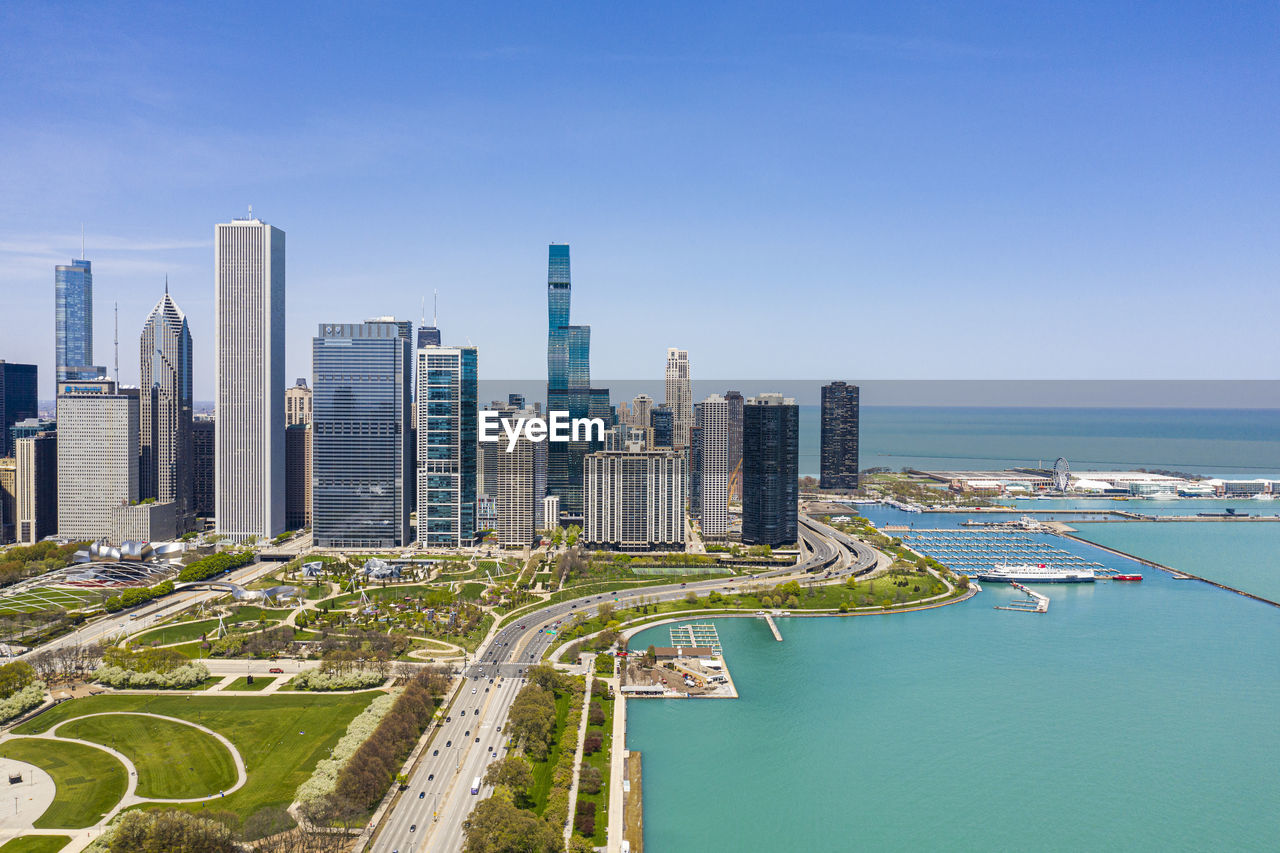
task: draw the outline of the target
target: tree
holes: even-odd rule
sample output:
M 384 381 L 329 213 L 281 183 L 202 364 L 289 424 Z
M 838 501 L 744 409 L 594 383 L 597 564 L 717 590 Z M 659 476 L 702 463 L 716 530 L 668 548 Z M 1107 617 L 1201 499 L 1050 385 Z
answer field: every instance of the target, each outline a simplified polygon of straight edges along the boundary
M 511 790 L 514 795 L 524 795 L 533 784 L 533 778 L 532 769 L 528 762 L 519 757 L 512 756 L 491 764 L 485 776 L 485 783 L 497 787 L 505 787 Z
M 532 812 L 519 809 L 502 797 L 490 797 L 477 804 L 466 827 L 464 853 L 548 853 L 563 850 L 563 839 L 556 830 Z
M 603 773 L 599 768 L 583 762 L 580 769 L 579 784 L 580 789 L 585 793 L 590 794 L 595 794 L 600 792 L 603 781 Z
M 657 659 L 656 647 L 653 645 L 649 645 L 645 653 L 645 664 L 650 667 L 655 666 Z
M 238 848 L 227 825 L 217 821 L 176 810 L 159 812 L 131 811 L 122 814 L 108 847 L 109 853 L 234 853 Z

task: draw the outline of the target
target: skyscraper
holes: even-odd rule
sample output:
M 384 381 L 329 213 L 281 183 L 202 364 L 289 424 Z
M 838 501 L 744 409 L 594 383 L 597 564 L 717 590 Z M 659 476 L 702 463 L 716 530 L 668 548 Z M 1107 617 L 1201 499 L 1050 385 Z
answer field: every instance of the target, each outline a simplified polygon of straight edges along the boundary
M 649 395 L 643 393 L 638 395 L 633 399 L 631 409 L 631 425 L 642 428 L 651 426 L 650 419 L 650 413 L 653 407 L 654 401 Z
M 15 541 L 17 528 L 18 478 L 18 469 L 16 460 L 11 457 L 0 458 L 0 546 Z
M 667 351 L 665 405 L 673 412 L 674 445 L 677 449 L 688 447 L 688 432 L 693 423 L 691 377 L 688 352 L 670 347 Z
M 637 449 L 595 452 L 586 457 L 583 541 L 589 547 L 634 551 L 683 551 L 685 541 L 685 465 L 681 455 L 670 450 L 645 451 Z
M 728 432 L 727 465 L 730 499 L 737 501 L 742 500 L 742 485 L 741 480 L 743 415 L 744 397 L 739 391 L 731 390 L 725 393 L 728 415 Z
M 309 423 L 298 423 L 286 427 L 286 527 L 290 530 L 299 530 L 311 526 L 312 501 L 312 490 L 313 426 Z
M 426 346 L 417 350 L 417 539 L 426 546 L 459 547 L 472 542 L 476 533 L 477 492 L 476 488 L 478 411 L 477 350 L 473 347 Z
M 165 293 L 145 322 L 140 341 L 140 441 L 139 492 L 141 498 L 174 503 L 174 511 L 180 531 L 186 531 L 192 514 L 192 429 L 193 407 L 192 384 L 192 339 L 186 318 L 169 294 L 166 281 Z
M 285 392 L 285 408 L 286 426 L 310 423 L 312 418 L 313 392 L 308 386 L 306 378 L 298 378 L 294 386 L 287 388 Z
M 193 444 L 192 461 L 192 508 L 196 515 L 202 518 L 213 518 L 215 513 L 215 491 L 216 424 L 212 417 L 205 415 L 193 419 L 192 428 Z
M 248 537 L 273 537 L 284 530 L 285 477 L 284 462 L 285 232 L 256 219 L 245 219 L 215 226 L 216 297 L 215 301 L 216 471 L 216 531 L 237 542 Z
M 728 403 L 726 399 L 713 393 L 697 406 L 696 426 L 701 431 L 701 463 L 699 517 L 703 537 L 723 538 L 728 530 L 728 470 L 727 466 L 728 436 Z
M 112 536 L 115 511 L 139 500 L 139 390 L 131 388 L 118 388 L 112 379 L 59 383 L 57 468 L 58 474 L 58 535 L 66 538 L 90 540 Z
M 687 467 L 688 477 L 688 509 L 691 517 L 701 519 L 702 509 L 703 443 L 703 430 L 698 424 L 700 404 L 695 404 L 695 425 L 691 427 L 689 432 L 688 463 Z
M 854 490 L 858 488 L 859 387 L 839 380 L 822 387 L 821 405 L 820 487 L 824 489 Z
M 390 547 L 407 545 L 411 540 L 406 486 L 410 471 L 411 380 L 413 373 L 411 330 L 392 320 L 375 319 L 361 324 L 321 324 L 313 343 L 312 532 L 318 547 Z
M 21 544 L 35 544 L 45 537 L 57 533 L 57 432 L 50 430 L 36 435 L 17 439 L 15 448 L 17 497 L 15 503 L 16 541 Z
M 674 448 L 674 417 L 671 409 L 664 405 L 655 407 L 650 410 L 649 417 L 653 432 L 653 447 L 658 448 Z
M 569 245 L 552 243 L 549 247 L 548 278 L 548 412 L 566 411 L 570 418 L 597 417 L 610 421 L 612 413 L 607 389 L 591 389 L 589 360 L 590 348 L 590 326 L 570 324 L 571 283 Z M 599 449 L 599 442 L 594 441 L 552 442 L 548 448 L 548 470 L 547 493 L 561 497 L 560 510 L 573 517 L 582 513 L 583 459 L 588 452 Z
M 535 460 L 535 444 L 522 432 L 509 452 L 505 444 L 481 445 L 496 447 L 492 476 L 486 482 L 486 491 L 495 500 L 496 520 L 494 531 L 501 545 L 522 547 L 530 544 L 534 539 L 541 501 L 536 495 Z M 527 418 L 535 416 L 533 410 L 513 410 L 509 414 L 517 418 Z
M 763 394 L 745 401 L 743 440 L 743 497 L 742 540 L 744 544 L 779 546 L 796 543 L 798 534 L 798 441 L 799 429 L 798 408 L 793 399 L 776 394 Z
M 12 456 L 12 427 L 19 421 L 38 416 L 38 374 L 37 365 L 11 363 L 0 360 L 0 452 L 0 457 Z
M 90 262 L 82 258 L 67 265 L 55 265 L 55 357 L 56 381 L 92 379 L 105 375 L 106 368 L 92 365 L 94 348 L 93 331 L 93 280 Z

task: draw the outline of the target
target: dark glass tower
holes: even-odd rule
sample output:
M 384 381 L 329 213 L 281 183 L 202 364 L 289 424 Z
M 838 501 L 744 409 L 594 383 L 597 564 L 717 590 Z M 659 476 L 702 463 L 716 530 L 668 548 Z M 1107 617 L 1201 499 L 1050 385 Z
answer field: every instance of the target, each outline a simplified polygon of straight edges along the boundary
M 744 396 L 738 391 L 732 390 L 725 393 L 728 411 L 728 433 L 727 466 L 729 497 L 734 500 L 741 500 L 742 492 L 741 468 L 743 439 L 743 416 Z
M 825 489 L 855 490 L 858 486 L 859 388 L 839 380 L 822 387 L 821 406 L 820 476 L 820 487 Z
M 651 426 L 653 430 L 653 442 L 655 448 L 672 448 L 674 440 L 674 411 L 663 405 L 652 408 L 649 414 Z
M 9 457 L 13 455 L 13 441 L 12 428 L 17 422 L 38 416 L 37 379 L 37 365 L 9 363 L 0 359 L 0 457 Z
M 548 280 L 548 412 L 567 411 L 570 418 L 599 417 L 609 424 L 611 411 L 607 389 L 592 389 L 590 379 L 590 325 L 570 325 L 571 283 L 569 245 L 552 243 L 549 247 Z M 583 509 L 582 491 L 584 458 L 587 453 L 602 449 L 598 441 L 548 442 L 547 494 L 559 496 L 561 511 L 571 516 L 581 516 Z
M 742 540 L 744 544 L 780 546 L 797 542 L 798 492 L 798 443 L 799 427 L 798 408 L 793 400 L 777 394 L 765 394 L 745 400 L 743 432 L 743 497 Z
M 406 325 L 391 321 L 372 321 L 361 324 L 322 324 L 313 342 L 312 531 L 318 547 L 376 547 L 403 546 L 411 541 L 407 484 L 410 475 L 409 436 L 411 408 L 411 331 Z
M 212 518 L 215 510 L 215 457 L 216 449 L 215 423 L 213 419 L 206 416 L 192 421 L 192 510 L 198 517 Z
M 55 270 L 55 357 L 56 381 L 95 379 L 106 374 L 105 367 L 93 366 L 93 282 L 91 262 L 80 258 L 67 265 L 56 265 Z

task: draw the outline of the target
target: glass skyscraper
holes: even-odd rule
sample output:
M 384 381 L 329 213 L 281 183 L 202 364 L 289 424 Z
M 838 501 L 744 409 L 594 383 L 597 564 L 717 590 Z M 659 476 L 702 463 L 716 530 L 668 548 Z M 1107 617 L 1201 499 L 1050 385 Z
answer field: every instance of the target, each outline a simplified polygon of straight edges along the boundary
M 417 350 L 417 539 L 426 546 L 457 547 L 472 543 L 476 533 L 477 489 L 478 389 L 477 350 L 473 347 L 426 346 Z
M 56 381 L 92 379 L 105 375 L 105 367 L 93 365 L 93 282 L 91 262 L 80 258 L 67 265 L 56 265 L 55 270 L 55 357 Z
M 17 422 L 38 416 L 37 382 L 38 370 L 37 365 L 10 363 L 0 359 L 0 457 L 8 457 L 12 455 L 13 438 L 12 428 Z
M 407 493 L 410 464 L 411 379 L 413 370 L 411 332 L 407 324 L 375 319 L 361 324 L 322 324 L 313 342 L 312 471 L 312 526 L 314 541 L 318 547 L 399 547 L 411 542 Z
M 192 340 L 187 319 L 170 295 L 166 284 L 165 294 L 153 309 L 144 326 L 140 341 L 140 497 L 173 503 L 180 533 L 187 530 L 192 514 L 192 425 L 193 419 Z
M 570 418 L 602 418 L 608 427 L 612 421 L 608 389 L 592 389 L 590 379 L 590 326 L 570 324 L 571 283 L 569 245 L 552 243 L 549 247 L 548 280 L 548 411 L 567 411 Z M 547 493 L 559 497 L 561 511 L 571 516 L 581 516 L 583 509 L 583 465 L 586 454 L 601 449 L 599 441 L 549 442 L 548 453 Z M 546 526 L 552 527 L 557 520 L 545 519 Z
M 854 490 L 859 487 L 858 456 L 859 426 L 859 387 L 839 380 L 822 387 L 821 396 L 820 483 L 822 489 Z
M 742 543 L 750 545 L 784 546 L 796 543 L 798 534 L 798 443 L 799 427 L 798 408 L 793 399 L 776 394 L 763 394 L 745 401 L 743 433 L 743 486 Z

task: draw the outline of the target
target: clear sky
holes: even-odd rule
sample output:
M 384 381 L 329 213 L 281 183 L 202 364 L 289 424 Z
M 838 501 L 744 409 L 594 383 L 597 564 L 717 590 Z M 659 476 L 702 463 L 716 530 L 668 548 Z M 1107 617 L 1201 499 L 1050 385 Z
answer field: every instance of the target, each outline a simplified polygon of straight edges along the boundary
M 111 364 L 111 303 L 120 302 L 121 378 L 136 382 L 138 332 L 168 273 L 173 295 L 193 321 L 198 399 L 212 398 L 213 224 L 253 211 L 288 233 L 288 378 L 310 375 L 310 341 L 317 323 L 391 314 L 415 318 L 437 287 L 445 342 L 479 345 L 483 377 L 544 377 L 546 243 L 572 243 L 575 322 L 592 324 L 595 377 L 660 377 L 668 345 L 690 350 L 694 376 L 850 378 L 1264 378 L 1280 376 L 1280 7 L 1275 3 L 887 3 L 532 3 L 7 3 L 0 9 L 0 358 L 40 364 L 43 396 L 52 394 L 53 265 L 79 255 L 81 222 L 96 278 L 97 362 Z

